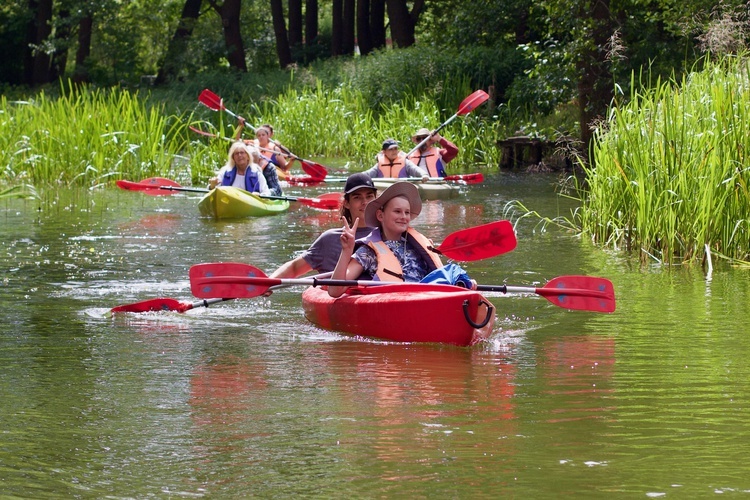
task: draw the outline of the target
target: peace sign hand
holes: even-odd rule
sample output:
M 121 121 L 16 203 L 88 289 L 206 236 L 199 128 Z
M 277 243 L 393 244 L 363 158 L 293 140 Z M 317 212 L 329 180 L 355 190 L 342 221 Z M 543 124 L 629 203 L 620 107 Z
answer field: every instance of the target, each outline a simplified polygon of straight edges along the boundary
M 358 216 L 350 227 L 348 221 L 344 218 L 344 224 L 342 233 L 340 239 L 342 247 L 342 250 L 346 250 L 350 256 L 353 250 L 356 237 L 356 232 L 359 221 Z

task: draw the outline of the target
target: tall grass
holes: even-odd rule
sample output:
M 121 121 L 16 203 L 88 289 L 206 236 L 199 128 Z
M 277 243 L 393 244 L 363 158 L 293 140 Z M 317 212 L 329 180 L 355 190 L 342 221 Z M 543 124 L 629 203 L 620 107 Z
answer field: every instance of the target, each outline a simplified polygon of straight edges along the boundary
M 413 147 L 410 138 L 416 130 L 423 127 L 435 129 L 456 112 L 461 101 L 472 92 L 466 81 L 456 82 L 457 92 L 450 109 L 439 109 L 434 99 L 427 95 L 416 97 L 408 93 L 400 100 L 374 110 L 363 93 L 347 84 L 328 89 L 319 84 L 315 87 L 301 90 L 290 89 L 275 99 L 252 104 L 250 115 L 256 124 L 269 123 L 274 124 L 276 138 L 291 148 L 299 156 L 345 157 L 352 163 L 354 169 L 361 169 L 372 165 L 384 139 L 391 137 L 401 141 L 403 150 L 408 151 Z M 442 130 L 441 134 L 458 145 L 462 153 L 450 166 L 454 168 L 475 168 L 479 165 L 497 164 L 500 153 L 494 143 L 497 137 L 495 128 L 487 125 L 486 117 L 478 110 L 472 114 L 458 117 Z
M 633 77 L 628 104 L 612 107 L 608 127 L 597 132 L 593 154 L 595 167 L 584 167 L 588 179 L 582 189 L 583 206 L 578 214 L 580 228 L 600 243 L 638 253 L 641 258 L 668 264 L 701 260 L 708 247 L 711 252 L 734 260 L 745 261 L 750 257 L 750 168 L 748 155 L 750 151 L 750 74 L 746 56 L 728 56 L 717 62 L 706 60 L 702 68 L 677 81 L 657 81 L 655 85 L 645 86 Z
M 4 183 L 38 185 L 43 183 L 90 186 L 107 181 L 108 177 L 172 176 L 179 165 L 177 156 L 186 146 L 186 122 L 179 117 L 167 116 L 159 106 L 148 107 L 138 93 L 116 90 L 77 89 L 70 86 L 59 97 L 51 98 L 43 92 L 26 101 L 8 101 L 4 96 L 0 97 L 0 162 L 3 168 L 0 178 Z
M 197 103 L 198 92 L 184 103 L 169 102 L 170 109 L 184 109 L 179 114 L 167 114 L 164 103 L 155 102 L 151 95 L 119 89 L 63 88 L 57 98 L 41 92 L 32 99 L 12 101 L 0 97 L 0 162 L 4 167 L 0 175 L 0 185 L 45 184 L 92 187 L 122 178 L 133 180 L 156 176 L 175 178 L 180 182 L 203 183 L 225 162 L 228 140 L 209 140 L 190 131 L 188 126 L 192 124 L 223 137 L 233 136 L 237 121 L 226 112 L 212 111 Z M 373 109 L 367 97 L 348 83 L 327 88 L 320 80 L 314 87 L 289 88 L 273 99 L 234 103 L 222 95 L 226 108 L 241 115 L 254 126 L 269 122 L 274 126 L 276 138 L 301 157 L 342 157 L 347 159 L 353 172 L 370 167 L 385 138 L 392 137 L 401 140 L 404 151 L 413 148 L 410 138 L 418 128 L 435 129 L 457 111 L 460 102 L 473 91 L 465 78 L 448 79 L 452 91 L 441 93 L 441 100 L 450 98 L 450 107 L 440 108 L 432 93 L 414 96 L 408 92 L 398 101 Z M 495 144 L 501 122 L 487 117 L 485 109 L 479 109 L 455 119 L 440 132 L 459 146 L 461 153 L 450 165 L 453 172 L 497 164 L 500 152 Z

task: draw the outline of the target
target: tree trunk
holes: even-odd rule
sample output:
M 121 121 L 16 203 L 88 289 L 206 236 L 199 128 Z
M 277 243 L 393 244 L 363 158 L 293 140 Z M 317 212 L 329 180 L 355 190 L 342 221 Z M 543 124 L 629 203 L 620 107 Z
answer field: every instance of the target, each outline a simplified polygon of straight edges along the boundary
M 292 64 L 293 62 L 286 30 L 284 14 L 282 0 L 271 0 L 271 11 L 272 15 L 274 32 L 276 41 L 277 54 L 279 61 L 279 66 L 283 69 Z
M 71 29 L 70 28 L 70 11 L 66 9 L 61 9 L 58 15 L 60 22 L 56 31 L 55 37 L 58 42 L 54 53 L 52 57 L 50 71 L 50 81 L 55 81 L 64 75 L 65 69 L 67 64 L 68 48 L 70 44 Z
M 84 83 L 89 81 L 89 74 L 87 64 L 87 60 L 90 54 L 92 29 L 93 27 L 93 20 L 91 14 L 86 14 L 79 22 L 78 41 L 73 78 L 74 83 Z
M 373 49 L 382 48 L 386 46 L 385 6 L 385 0 L 370 0 L 370 34 L 371 36 Z
M 289 44 L 293 51 L 296 50 L 301 52 L 301 48 L 303 43 L 303 25 L 302 4 L 302 0 L 288 0 L 288 15 L 289 21 L 288 38 Z
M 406 0 L 386 0 L 387 11 L 390 23 L 392 40 L 394 45 L 403 48 L 411 46 L 415 43 L 415 37 L 414 33 L 416 24 L 424 6 L 424 0 L 415 0 L 411 12 L 409 11 Z
M 357 18 L 356 22 L 357 30 L 357 44 L 361 55 L 366 55 L 373 51 L 373 43 L 370 28 L 370 0 L 357 0 Z
M 34 44 L 42 47 L 51 35 L 52 5 L 52 0 L 38 0 L 36 7 L 36 32 Z M 43 50 L 36 50 L 33 59 L 32 84 L 37 85 L 48 83 L 50 80 L 50 75 L 51 59 L 50 55 Z
M 318 19 L 318 4 L 317 0 L 306 0 L 305 15 L 305 43 L 308 47 L 317 42 L 319 26 Z
M 332 29 L 331 52 L 332 57 L 333 56 L 343 55 L 343 0 L 332 0 Z
M 343 22 L 342 45 L 342 53 L 345 55 L 351 55 L 354 53 L 355 39 L 356 13 L 356 0 L 343 0 Z
M 220 16 L 222 23 L 223 30 L 227 52 L 227 56 L 230 66 L 242 72 L 247 72 L 247 67 L 245 59 L 245 53 L 241 35 L 240 22 L 241 0 L 225 0 L 223 4 L 219 6 L 212 0 L 209 2 Z
M 158 72 L 156 82 L 158 85 L 164 83 L 177 77 L 182 66 L 182 60 L 186 52 L 186 48 L 192 34 L 195 25 L 199 17 L 202 0 L 186 0 L 182 12 L 179 24 L 169 44 L 166 55 L 161 67 Z
M 612 76 L 610 66 L 606 56 L 606 47 L 610 35 L 614 30 L 611 19 L 609 7 L 609 0 L 593 0 L 593 5 L 587 6 L 587 2 L 583 2 L 584 9 L 578 14 L 583 18 L 588 17 L 592 23 L 592 44 L 584 46 L 577 63 L 578 75 L 579 79 L 577 83 L 581 132 L 581 139 L 588 154 L 593 136 L 591 127 L 604 116 L 612 98 Z

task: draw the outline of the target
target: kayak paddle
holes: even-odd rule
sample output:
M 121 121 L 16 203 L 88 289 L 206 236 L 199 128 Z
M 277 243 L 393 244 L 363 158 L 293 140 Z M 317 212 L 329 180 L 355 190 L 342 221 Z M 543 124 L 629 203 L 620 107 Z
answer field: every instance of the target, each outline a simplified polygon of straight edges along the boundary
M 288 286 L 298 285 L 313 286 L 347 286 L 351 287 L 364 286 L 393 285 L 399 283 L 367 280 L 345 280 L 309 278 L 288 279 L 267 277 L 262 270 L 246 264 L 236 263 L 207 263 L 191 266 L 189 273 L 192 293 L 199 298 L 230 296 L 237 298 L 250 298 L 262 295 L 271 287 L 283 285 Z M 534 293 L 542 296 L 557 306 L 570 309 L 609 313 L 614 312 L 616 305 L 613 284 L 605 278 L 582 276 L 561 276 L 550 281 L 543 287 L 529 287 L 505 285 L 477 285 L 477 291 L 494 291 L 504 293 Z M 443 286 L 447 292 L 457 288 L 451 285 L 442 285 L 426 283 L 433 290 L 440 290 Z M 415 283 L 404 283 L 411 286 Z
M 451 122 L 459 115 L 466 115 L 489 99 L 489 95 L 484 91 L 480 89 L 467 96 L 460 104 L 456 113 L 449 118 L 420 142 L 410 151 L 405 155 L 408 157 L 418 149 L 425 143 L 435 134 L 441 130 Z
M 189 310 L 200 306 L 207 307 L 210 305 L 224 301 L 233 300 L 230 298 L 216 298 L 194 302 L 183 302 L 170 298 L 155 298 L 135 303 L 118 306 L 111 309 L 110 313 L 132 312 L 136 313 L 164 311 L 173 311 L 183 313 Z
M 111 309 L 109 313 L 116 313 L 129 312 L 136 313 L 149 312 L 170 311 L 182 313 L 197 307 L 204 307 L 208 308 L 211 305 L 225 301 L 233 300 L 233 298 L 218 298 L 206 299 L 194 302 L 184 302 L 171 298 L 156 298 L 135 303 L 118 306 Z M 320 274 L 310 277 L 310 279 L 331 277 L 332 272 Z M 271 290 L 288 287 L 289 285 L 270 286 Z
M 516 248 L 517 242 L 512 224 L 506 220 L 501 220 L 490 223 L 456 231 L 448 235 L 438 247 L 430 249 L 451 259 L 461 261 L 474 261 L 494 257 L 511 251 Z
M 303 170 L 309 175 L 314 178 L 323 178 L 328 174 L 328 170 L 324 166 L 314 162 L 300 158 L 295 155 L 289 150 L 276 141 L 269 138 L 270 141 L 280 147 L 290 157 L 299 161 L 302 165 Z M 225 111 L 231 116 L 239 120 L 244 119 L 226 108 L 223 103 L 223 99 L 209 89 L 204 89 L 199 96 L 199 101 L 213 111 Z M 254 131 L 258 130 L 254 127 L 246 122 L 245 122 Z
M 427 183 L 433 183 L 454 182 L 462 185 L 479 184 L 484 181 L 484 177 L 482 173 L 478 172 L 477 173 L 450 175 L 443 177 L 429 177 Z M 320 183 L 345 183 L 348 178 L 325 178 L 321 179 L 310 176 L 293 176 L 284 180 L 292 184 L 299 184 L 312 185 Z M 375 182 L 380 181 L 394 182 L 399 181 L 405 181 L 417 183 L 422 182 L 422 178 L 376 178 L 371 179 Z
M 204 193 L 208 193 L 210 189 L 183 187 L 169 179 L 156 177 L 147 179 L 137 182 L 122 180 L 116 181 L 117 186 L 123 189 L 128 190 L 141 191 L 149 195 L 155 196 L 162 195 L 170 195 L 177 191 Z M 262 199 L 283 200 L 300 203 L 313 208 L 328 210 L 336 210 L 339 208 L 342 196 L 340 193 L 326 193 L 318 197 L 311 198 L 288 196 L 260 195 L 255 195 Z

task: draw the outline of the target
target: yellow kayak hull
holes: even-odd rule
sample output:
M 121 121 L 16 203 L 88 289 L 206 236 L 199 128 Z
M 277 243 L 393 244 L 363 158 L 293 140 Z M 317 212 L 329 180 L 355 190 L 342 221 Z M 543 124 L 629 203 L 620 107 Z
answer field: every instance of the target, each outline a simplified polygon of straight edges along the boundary
M 198 206 L 200 213 L 204 216 L 208 216 L 219 219 L 254 217 L 273 215 L 285 212 L 289 209 L 290 203 L 286 200 L 276 200 L 266 199 L 238 188 L 226 186 L 219 186 L 208 193 L 199 201 Z

